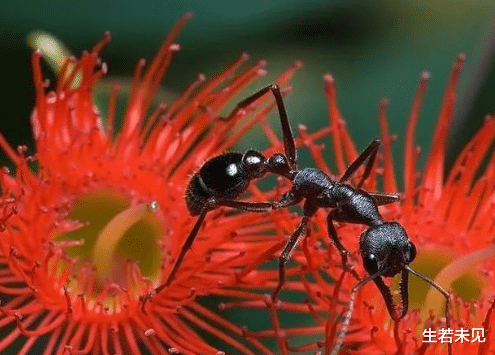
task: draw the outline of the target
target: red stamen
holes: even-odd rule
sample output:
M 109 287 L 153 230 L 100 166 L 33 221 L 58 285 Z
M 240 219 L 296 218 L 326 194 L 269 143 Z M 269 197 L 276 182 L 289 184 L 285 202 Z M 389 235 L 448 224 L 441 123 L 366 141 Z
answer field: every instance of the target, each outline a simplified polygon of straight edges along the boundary
M 35 87 L 36 95 L 36 111 L 37 117 L 46 117 L 46 104 L 44 95 L 44 91 L 43 78 L 41 68 L 41 61 L 40 61 L 42 54 L 41 50 L 37 50 L 33 53 L 31 62 L 32 62 L 33 79 Z M 44 122 L 39 122 L 41 126 L 40 127 L 40 131 L 45 131 L 46 127 L 44 126 Z
M 282 331 L 277 314 L 274 302 L 272 300 L 270 295 L 264 295 L 264 300 L 268 309 L 269 314 L 274 330 L 274 332 L 279 349 L 280 353 L 284 355 L 288 355 L 288 352 L 285 332 Z
M 128 109 L 137 105 L 138 99 L 138 93 L 141 86 L 141 83 L 142 73 L 146 65 L 146 60 L 142 58 L 142 59 L 138 60 L 136 67 L 134 71 L 133 78 L 131 83 L 129 97 L 127 105 Z
M 189 86 L 178 99 L 176 99 L 167 112 L 164 118 L 165 122 L 169 120 L 176 114 L 179 109 L 189 102 L 192 94 L 198 87 L 200 85 L 205 82 L 206 78 L 204 74 L 199 74 L 196 80 L 192 82 Z
M 230 322 L 227 321 L 223 318 L 214 313 L 208 309 L 203 307 L 197 303 L 190 305 L 197 313 L 206 318 L 210 321 L 220 325 L 234 334 L 243 335 L 244 331 Z M 253 339 L 252 344 L 265 354 L 272 354 L 272 352 L 261 343 L 257 340 Z
M 43 355 L 49 355 L 54 354 L 54 350 L 53 350 L 58 340 L 59 340 L 60 334 L 62 332 L 62 328 L 57 328 L 51 335 L 43 353 Z
M 338 170 L 340 175 L 343 174 L 346 168 L 346 164 L 344 158 L 342 147 L 341 136 L 341 127 L 343 124 L 343 120 L 339 109 L 337 105 L 336 91 L 334 78 L 331 74 L 327 74 L 323 77 L 325 85 L 324 90 L 328 103 L 330 125 L 332 129 L 332 140 L 334 155 Z
M 18 166 L 21 162 L 21 158 L 7 141 L 4 136 L 0 132 L 0 147 L 14 164 Z
M 135 355 L 139 355 L 142 353 L 141 352 L 135 338 L 133 329 L 132 329 L 128 323 L 123 323 L 122 326 L 124 331 L 124 335 L 128 346 L 126 350 L 130 350 L 131 354 Z
M 77 61 L 75 57 L 71 56 L 65 60 L 58 75 L 58 78 L 55 92 L 59 98 L 65 89 L 66 85 L 65 85 L 70 74 L 69 71 L 72 72 L 74 65 Z
M 50 319 L 50 324 L 44 325 L 40 325 L 34 330 L 28 330 L 27 327 L 39 316 L 39 312 L 35 313 L 31 313 L 24 323 L 17 317 L 17 325 L 20 331 L 23 335 L 27 337 L 40 336 L 50 332 L 59 327 L 64 323 L 67 319 L 66 315 L 62 314 L 58 314 L 58 317 L 56 312 L 50 312 L 50 316 L 54 320 Z
M 445 143 L 447 136 L 450 121 L 452 117 L 456 95 L 456 90 L 458 81 L 465 58 L 464 54 L 459 54 L 452 69 L 443 100 L 439 114 L 437 124 L 432 142 L 432 146 L 425 167 L 422 183 L 425 189 L 432 192 L 434 200 L 438 200 L 442 191 L 444 163 L 444 155 Z M 423 192 L 419 198 L 424 203 L 426 196 Z
M 306 147 L 309 151 L 315 163 L 316 167 L 320 169 L 328 175 L 331 176 L 333 175 L 329 168 L 327 163 L 326 163 L 322 153 L 325 147 L 325 144 L 316 144 L 314 135 L 309 134 L 306 126 L 301 124 L 298 127 L 299 135 L 302 142 L 301 145 Z
M 113 85 L 109 96 L 109 105 L 107 115 L 107 123 L 106 127 L 108 139 L 111 141 L 113 136 L 114 130 L 114 123 L 115 119 L 116 107 L 117 96 L 120 91 L 121 91 L 122 87 L 123 86 L 117 85 Z
M 381 134 L 381 138 L 383 146 L 384 164 L 383 171 L 384 191 L 389 193 L 393 193 L 397 192 L 396 180 L 394 172 L 393 160 L 392 153 L 391 142 L 393 141 L 393 137 L 389 135 L 388 130 L 388 126 L 386 113 L 386 109 L 389 104 L 389 99 L 382 99 L 379 104 L 378 114 L 378 118 L 380 125 Z M 370 181 L 375 181 L 375 178 L 371 178 Z
M 103 37 L 93 48 L 91 52 L 94 56 L 97 56 L 105 46 L 109 44 L 111 40 L 111 33 L 107 31 L 107 32 L 104 33 Z
M 192 13 L 188 12 L 183 15 L 174 25 L 168 34 L 164 42 L 158 51 L 151 63 L 143 79 L 143 83 L 150 83 L 154 81 L 158 81 L 159 79 L 157 75 L 161 70 L 165 66 L 166 59 L 170 53 L 170 48 L 182 30 L 185 25 L 192 19 Z M 152 95 L 153 92 L 150 90 L 148 95 Z
M 493 314 L 495 309 L 495 299 L 494 299 L 491 304 L 487 312 L 484 320 L 482 324 L 483 327 L 485 332 L 485 337 L 486 341 L 484 342 L 480 342 L 479 348 L 478 351 L 478 355 L 484 355 L 488 354 L 489 349 L 493 339 L 492 338 L 492 334 L 493 332 L 490 326 L 492 321 Z
M 122 346 L 120 341 L 119 338 L 119 327 L 117 323 L 113 321 L 110 327 L 110 336 L 111 338 L 114 351 L 115 354 L 123 354 Z
M 417 154 L 414 147 L 414 137 L 420 111 L 430 75 L 428 72 L 423 72 L 420 78 L 412 104 L 411 110 L 409 116 L 406 132 L 404 154 L 404 191 L 406 199 L 404 205 L 411 206 L 413 201 L 411 199 L 413 193 L 415 189 L 416 173 L 416 164 Z

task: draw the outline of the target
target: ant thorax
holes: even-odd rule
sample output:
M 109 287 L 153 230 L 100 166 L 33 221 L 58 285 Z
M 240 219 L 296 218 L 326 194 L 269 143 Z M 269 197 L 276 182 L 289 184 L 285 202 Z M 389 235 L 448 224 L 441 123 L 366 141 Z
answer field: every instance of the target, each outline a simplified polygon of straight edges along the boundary
M 296 173 L 292 182 L 292 190 L 295 194 L 305 198 L 310 199 L 319 195 L 324 195 L 331 199 L 331 191 L 336 182 L 319 169 L 313 168 L 304 168 Z M 330 203 L 332 204 L 325 207 L 335 207 L 335 203 Z

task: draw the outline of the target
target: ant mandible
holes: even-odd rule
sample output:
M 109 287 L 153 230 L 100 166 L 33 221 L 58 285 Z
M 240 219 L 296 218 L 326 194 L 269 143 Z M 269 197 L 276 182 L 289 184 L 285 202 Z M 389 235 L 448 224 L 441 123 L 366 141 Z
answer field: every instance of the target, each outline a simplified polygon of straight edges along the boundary
M 409 266 L 416 256 L 416 247 L 409 239 L 405 230 L 398 222 L 385 222 L 377 207 L 400 200 L 398 195 L 365 192 L 361 187 L 370 174 L 380 145 L 380 140 L 374 140 L 350 165 L 338 181 L 332 179 L 320 169 L 308 167 L 298 171 L 297 164 L 297 151 L 280 90 L 276 83 L 266 87 L 239 103 L 230 116 L 248 106 L 269 91 L 274 95 L 282 129 L 285 154 L 277 153 L 267 159 L 257 151 L 249 150 L 243 154 L 234 152 L 222 154 L 207 161 L 191 179 L 186 190 L 186 203 L 191 216 L 199 216 L 192 230 L 184 243 L 167 280 L 155 290 L 157 294 L 172 282 L 179 267 L 197 235 L 200 227 L 208 212 L 222 206 L 234 208 L 241 211 L 264 212 L 280 208 L 285 208 L 298 204 L 304 200 L 302 221 L 290 237 L 278 260 L 279 282 L 272 295 L 272 302 L 276 301 L 285 281 L 285 265 L 300 237 L 306 234 L 310 218 L 321 208 L 332 208 L 327 217 L 328 233 L 341 256 L 344 272 L 350 271 L 359 281 L 351 292 L 347 310 L 344 314 L 341 329 L 337 336 L 337 340 L 332 350 L 332 354 L 337 354 L 341 348 L 353 311 L 356 295 L 360 288 L 371 281 L 375 283 L 385 302 L 391 318 L 396 321 L 404 317 L 408 310 L 408 275 L 412 273 L 437 289 L 446 298 L 446 310 L 447 326 L 449 327 L 450 300 L 448 292 L 429 278 L 416 271 Z M 262 178 L 268 172 L 285 177 L 291 181 L 292 186 L 279 202 L 272 203 L 260 202 L 248 202 L 236 200 L 248 187 L 251 180 Z M 350 266 L 348 258 L 349 253 L 340 241 L 333 222 L 364 224 L 369 227 L 360 235 L 359 250 L 368 276 L 362 280 Z M 396 309 L 390 289 L 381 277 L 393 277 L 401 272 L 400 294 L 401 302 L 401 313 Z M 354 187 L 345 182 L 366 162 L 365 170 L 358 184 Z M 449 354 L 451 354 L 451 344 L 449 344 Z

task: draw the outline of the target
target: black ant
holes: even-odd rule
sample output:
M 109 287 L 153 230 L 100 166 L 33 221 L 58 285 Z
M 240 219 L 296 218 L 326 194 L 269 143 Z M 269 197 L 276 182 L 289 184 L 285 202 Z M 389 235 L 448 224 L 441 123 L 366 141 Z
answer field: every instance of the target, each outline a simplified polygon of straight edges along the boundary
M 416 257 L 416 247 L 409 239 L 404 228 L 398 222 L 385 222 L 377 207 L 400 200 L 398 195 L 365 192 L 361 187 L 370 174 L 380 145 L 380 140 L 373 140 L 364 151 L 353 161 L 338 181 L 334 180 L 321 170 L 316 168 L 297 169 L 297 154 L 293 136 L 279 87 L 275 84 L 266 87 L 239 103 L 232 113 L 246 107 L 269 91 L 274 95 L 278 110 L 282 129 L 285 154 L 277 153 L 267 159 L 259 152 L 250 150 L 243 154 L 234 152 L 221 155 L 207 161 L 191 179 L 186 191 L 186 203 L 191 215 L 199 215 L 198 219 L 185 242 L 165 283 L 156 289 L 157 293 L 171 283 L 186 253 L 190 248 L 207 213 L 221 206 L 225 206 L 244 211 L 263 212 L 292 206 L 300 203 L 304 199 L 303 216 L 299 225 L 289 238 L 278 260 L 279 282 L 272 295 L 272 302 L 276 301 L 285 281 L 285 265 L 299 238 L 306 234 L 309 221 L 319 208 L 332 208 L 327 217 L 328 233 L 341 256 L 344 272 L 350 271 L 359 282 L 352 289 L 347 309 L 343 316 L 342 325 L 331 354 L 337 354 L 341 347 L 352 315 L 356 295 L 360 288 L 372 280 L 381 292 L 391 318 L 395 321 L 402 319 L 408 312 L 408 275 L 412 273 L 437 289 L 446 298 L 446 310 L 447 326 L 450 327 L 449 317 L 450 301 L 449 293 L 431 279 L 412 269 L 409 265 Z M 260 178 L 269 172 L 285 177 L 291 181 L 292 186 L 279 202 L 272 203 L 236 201 L 242 193 L 246 191 L 251 180 Z M 340 241 L 333 222 L 364 224 L 369 227 L 360 236 L 359 248 L 365 269 L 369 275 L 362 280 L 350 265 L 348 258 L 349 253 Z M 401 272 L 401 282 L 399 288 L 401 300 L 401 309 L 400 314 L 394 303 L 390 288 L 384 283 L 382 277 L 393 277 Z M 367 161 L 364 172 L 356 187 L 344 183 Z M 449 354 L 453 353 L 450 342 Z

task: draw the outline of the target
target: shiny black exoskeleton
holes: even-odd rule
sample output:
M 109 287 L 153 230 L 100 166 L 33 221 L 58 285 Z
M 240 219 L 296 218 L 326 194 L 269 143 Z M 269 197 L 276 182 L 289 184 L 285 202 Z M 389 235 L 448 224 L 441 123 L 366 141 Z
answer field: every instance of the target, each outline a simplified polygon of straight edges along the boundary
M 193 175 L 186 189 L 186 202 L 188 210 L 192 216 L 200 215 L 206 206 L 210 206 L 210 209 L 215 207 L 227 200 L 234 200 L 247 189 L 251 180 L 263 177 L 266 173 L 268 168 L 265 157 L 258 152 L 251 150 L 243 154 L 235 152 L 229 152 L 208 160 L 200 169 L 197 173 Z M 271 208 L 271 204 L 262 203 L 261 207 Z M 236 201 L 232 201 L 236 206 Z
M 362 286 L 371 281 L 375 283 L 382 295 L 392 320 L 398 320 L 404 317 L 408 309 L 408 276 L 410 272 L 426 281 L 442 293 L 446 299 L 446 308 L 447 320 L 450 305 L 448 292 L 430 279 L 412 269 L 409 265 L 416 257 L 416 248 L 409 239 L 405 230 L 398 222 L 385 222 L 377 207 L 400 200 L 397 195 L 366 192 L 361 187 L 371 172 L 381 142 L 374 140 L 350 165 L 339 180 L 334 180 L 319 169 L 311 168 L 297 169 L 297 153 L 291 129 L 284 106 L 282 97 L 278 85 L 270 85 L 238 104 L 234 112 L 248 105 L 269 91 L 273 93 L 276 101 L 283 133 L 284 154 L 277 153 L 267 159 L 261 153 L 251 150 L 244 153 L 227 153 L 213 158 L 206 162 L 192 178 L 186 190 L 186 202 L 191 215 L 200 215 L 184 244 L 167 281 L 156 289 L 156 293 L 171 283 L 186 253 L 191 246 L 208 211 L 223 206 L 234 208 L 243 211 L 262 212 L 280 208 L 285 208 L 298 204 L 304 200 L 302 221 L 290 237 L 279 258 L 279 282 L 272 295 L 272 300 L 275 301 L 285 282 L 285 265 L 299 238 L 306 234 L 310 218 L 321 208 L 332 208 L 327 217 L 328 234 L 341 255 L 344 272 L 351 272 L 359 282 L 351 291 L 349 303 L 332 354 L 337 354 L 342 344 L 353 311 L 355 295 Z M 291 181 L 293 187 L 276 203 L 237 201 L 237 199 L 247 188 L 251 180 L 261 178 L 268 172 L 285 177 Z M 340 241 L 334 226 L 334 221 L 339 222 L 363 224 L 368 227 L 360 236 L 360 253 L 368 276 L 362 280 L 350 265 L 347 251 Z M 382 277 L 393 277 L 399 273 L 402 277 L 400 286 L 401 308 L 400 312 L 396 309 L 390 289 L 384 282 Z M 355 187 L 345 182 L 366 162 L 362 177 Z

